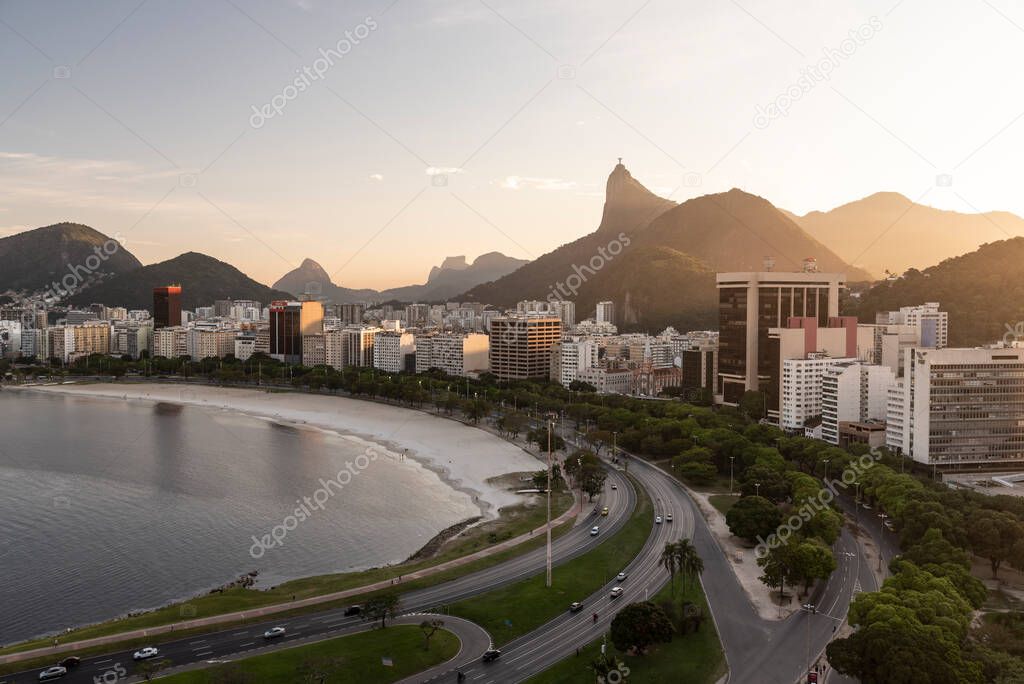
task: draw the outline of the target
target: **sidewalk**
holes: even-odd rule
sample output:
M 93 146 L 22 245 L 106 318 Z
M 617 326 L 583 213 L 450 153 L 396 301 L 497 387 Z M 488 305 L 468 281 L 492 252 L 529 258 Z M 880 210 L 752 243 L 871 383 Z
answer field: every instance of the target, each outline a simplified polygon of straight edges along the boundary
M 125 640 L 145 637 L 271 615 L 299 608 L 326 603 L 391 587 L 397 587 L 411 580 L 429 577 L 512 548 L 541 535 L 546 531 L 546 524 L 529 532 L 462 557 L 400 576 L 401 580 L 395 579 L 378 582 L 342 591 L 260 608 L 183 621 L 154 627 L 46 647 L 0 656 L 0 665 L 97 646 L 117 643 Z M 571 508 L 552 522 L 553 529 L 577 518 L 579 511 L 578 501 Z

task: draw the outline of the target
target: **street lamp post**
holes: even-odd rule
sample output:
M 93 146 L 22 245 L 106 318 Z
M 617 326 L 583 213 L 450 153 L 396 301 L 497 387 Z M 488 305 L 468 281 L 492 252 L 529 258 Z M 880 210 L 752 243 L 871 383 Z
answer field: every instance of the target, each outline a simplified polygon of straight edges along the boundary
M 734 479 L 733 475 L 734 471 L 734 462 L 735 456 L 730 456 L 730 494 L 733 494 L 734 488 L 734 484 L 733 486 Z
M 760 483 L 758 482 L 759 483 L 755 483 L 755 495 L 758 496 L 759 496 L 759 491 Z
M 548 418 L 548 455 L 547 478 L 547 514 L 546 537 L 546 586 L 550 588 L 552 585 L 552 541 L 551 518 L 551 486 L 552 464 L 552 422 L 550 416 Z

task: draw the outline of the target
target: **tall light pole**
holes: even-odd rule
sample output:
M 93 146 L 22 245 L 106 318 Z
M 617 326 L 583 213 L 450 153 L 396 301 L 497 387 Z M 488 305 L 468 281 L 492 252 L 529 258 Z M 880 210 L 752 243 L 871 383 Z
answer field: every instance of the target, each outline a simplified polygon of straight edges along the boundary
M 828 479 L 829 465 L 829 459 L 823 459 L 823 462 L 825 466 L 825 481 L 827 482 L 829 478 Z
M 755 483 L 755 496 L 759 496 L 759 491 L 760 483 L 758 482 L 759 483 Z
M 734 488 L 733 484 L 733 480 L 734 462 L 735 456 L 730 456 L 730 494 L 733 494 Z
M 546 537 L 546 586 L 550 588 L 552 585 L 552 541 L 551 518 L 551 492 L 552 458 L 552 422 L 549 415 L 548 420 L 548 455 L 547 478 L 547 514 Z

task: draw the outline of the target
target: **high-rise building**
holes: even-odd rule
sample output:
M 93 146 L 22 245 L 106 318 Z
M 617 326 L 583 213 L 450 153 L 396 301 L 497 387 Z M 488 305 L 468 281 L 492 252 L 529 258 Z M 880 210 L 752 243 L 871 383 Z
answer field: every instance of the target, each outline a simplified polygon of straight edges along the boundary
M 187 355 L 187 329 L 180 326 L 154 329 L 152 337 L 152 356 L 172 359 Z
M 317 301 L 278 301 L 272 302 L 270 309 L 270 352 L 271 357 L 283 362 L 296 364 L 301 362 L 303 349 L 302 340 L 303 335 L 323 334 L 323 304 Z
M 614 303 L 611 301 L 602 301 L 597 303 L 596 308 L 596 322 L 601 323 L 610 323 L 614 324 Z
M 346 303 L 338 306 L 338 316 L 342 325 L 362 325 L 365 309 L 364 304 L 355 303 Z
M 735 406 L 746 391 L 762 391 L 774 398 L 777 412 L 779 368 L 779 347 L 770 341 L 769 329 L 785 327 L 789 318 L 794 317 L 815 319 L 819 327 L 825 327 L 830 317 L 838 317 L 840 288 L 845 284 L 845 275 L 821 273 L 806 270 L 802 272 L 763 272 L 719 273 L 717 279 L 719 298 L 719 365 L 716 401 Z
M 153 311 L 154 325 L 156 329 L 182 325 L 181 304 L 182 287 L 178 285 L 162 286 L 153 289 Z
M 564 340 L 553 345 L 551 356 L 551 378 L 567 388 L 573 382 L 579 380 L 582 372 L 598 364 L 599 346 L 597 341 L 577 337 Z
M 928 302 L 918 306 L 901 307 L 898 311 L 880 312 L 876 315 L 876 322 L 882 324 L 914 326 L 919 332 L 919 346 L 940 349 L 946 347 L 948 343 L 948 312 L 940 311 L 938 302 Z
M 426 304 L 411 304 L 406 306 L 405 313 L 407 326 L 424 326 L 429 322 L 430 312 L 430 306 Z
M 345 353 L 346 357 L 346 365 L 362 367 L 372 367 L 374 359 L 374 345 L 376 337 L 379 333 L 383 332 L 381 328 L 374 326 L 361 325 L 357 326 L 351 326 L 342 330 L 347 348 Z
M 386 329 L 375 337 L 373 353 L 374 367 L 385 372 L 397 373 L 408 370 L 408 358 L 416 352 L 415 338 L 412 333 Z
M 489 351 L 490 339 L 488 335 L 479 333 L 436 333 L 438 334 L 416 336 L 416 353 L 415 360 L 417 372 L 425 372 L 431 369 L 437 369 L 451 376 L 463 376 L 473 373 L 486 372 L 489 368 Z
M 887 445 L 920 463 L 950 469 L 961 467 L 1020 467 L 1024 460 L 1024 349 L 991 348 L 947 349 L 910 349 L 905 351 L 905 375 L 890 389 L 887 419 Z
M 491 319 L 490 356 L 490 371 L 500 379 L 523 379 L 548 377 L 550 370 L 550 357 L 552 345 L 560 341 L 562 332 L 561 319 L 551 316 L 504 316 Z
M 840 445 L 844 423 L 885 423 L 889 391 L 897 380 L 891 369 L 885 366 L 866 364 L 853 359 L 832 362 L 823 373 L 820 382 L 822 430 L 822 439 L 832 444 Z
M 326 364 L 326 346 L 325 333 L 302 335 L 302 365 L 309 367 L 314 367 Z

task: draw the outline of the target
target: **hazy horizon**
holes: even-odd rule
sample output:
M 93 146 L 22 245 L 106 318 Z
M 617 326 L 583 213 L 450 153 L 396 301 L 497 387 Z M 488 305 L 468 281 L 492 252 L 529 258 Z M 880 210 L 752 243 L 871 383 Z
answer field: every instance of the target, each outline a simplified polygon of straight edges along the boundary
M 684 7 L 662 2 L 524 3 L 448 0 L 425 7 L 403 0 L 346 3 L 344 9 L 319 0 L 155 4 L 134 0 L 83 7 L 44 2 L 5 4 L 0 10 L 0 57 L 13 66 L 0 91 L 0 236 L 68 220 L 126 236 L 126 246 L 147 265 L 194 249 L 231 263 L 258 281 L 271 284 L 307 257 L 320 262 L 338 285 L 376 289 L 418 283 L 447 256 L 498 252 L 529 260 L 594 230 L 600 221 L 605 179 L 618 158 L 653 192 L 679 202 L 738 186 L 798 215 L 830 209 L 881 191 L 899 192 L 917 203 L 968 213 L 1001 210 L 1024 215 L 1008 152 L 1023 141 L 1024 92 L 1005 87 L 1003 70 L 978 67 L 1019 61 L 1024 14 L 1006 2 L 943 8 L 918 2 L 853 2 L 791 11 L 766 2 L 701 3 Z M 320 49 L 336 54 L 324 70 Z M 770 108 L 788 99 L 786 115 Z

